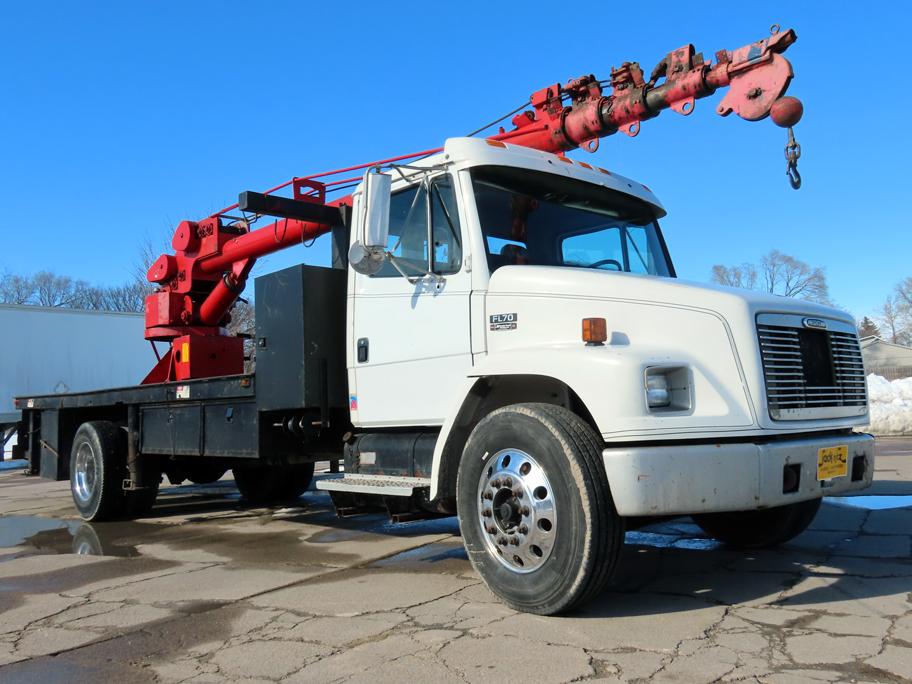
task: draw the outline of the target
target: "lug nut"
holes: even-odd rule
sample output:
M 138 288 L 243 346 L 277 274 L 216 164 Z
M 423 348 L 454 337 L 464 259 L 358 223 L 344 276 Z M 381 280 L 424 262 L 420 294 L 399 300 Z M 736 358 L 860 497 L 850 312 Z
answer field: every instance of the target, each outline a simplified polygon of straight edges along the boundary
M 511 537 L 509 541 L 510 544 L 514 546 L 518 546 L 519 544 L 519 539 L 516 537 Z
M 490 534 L 495 534 L 496 532 L 496 527 L 493 525 L 486 527 L 486 531 Z
M 496 489 L 501 487 L 501 482 L 500 478 L 494 478 L 490 483 L 492 487 Z
M 513 484 L 513 481 L 511 477 L 506 477 L 504 481 L 504 486 L 508 488 L 512 488 Z
M 524 535 L 528 533 L 528 526 L 524 524 L 519 528 L 520 533 Z
M 523 516 L 529 516 L 530 512 L 530 508 L 527 506 L 523 506 L 521 511 Z
M 506 538 L 505 537 L 502 537 L 498 538 L 497 542 L 499 545 L 506 546 L 508 542 Z
M 513 493 L 514 497 L 519 499 L 523 498 L 523 492 L 522 488 L 518 487 L 517 488 L 513 490 Z
M 485 491 L 483 495 L 483 499 L 488 500 L 494 499 L 493 498 L 493 493 L 489 491 Z
M 489 509 L 485 509 L 482 511 L 482 515 L 485 517 L 491 517 L 492 515 L 492 511 Z

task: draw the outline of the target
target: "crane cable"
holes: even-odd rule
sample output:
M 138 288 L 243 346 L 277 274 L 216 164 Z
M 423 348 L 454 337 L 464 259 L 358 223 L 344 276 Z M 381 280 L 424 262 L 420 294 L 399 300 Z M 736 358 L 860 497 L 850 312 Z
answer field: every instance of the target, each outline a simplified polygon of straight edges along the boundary
M 529 106 L 529 102 L 524 102 L 513 110 L 482 127 L 466 135 L 465 137 L 473 137 L 479 133 L 488 129 Z

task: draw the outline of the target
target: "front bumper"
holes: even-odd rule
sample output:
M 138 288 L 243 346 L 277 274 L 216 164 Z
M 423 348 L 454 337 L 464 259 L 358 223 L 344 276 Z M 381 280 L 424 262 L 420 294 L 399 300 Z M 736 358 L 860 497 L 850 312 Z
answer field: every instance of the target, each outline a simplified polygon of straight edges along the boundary
M 767 443 L 727 443 L 692 445 L 685 444 L 605 449 L 603 455 L 608 481 L 618 513 L 623 516 L 646 516 L 746 510 L 773 507 L 829 495 L 864 489 L 872 483 L 874 469 L 874 437 L 868 434 L 855 433 L 847 435 L 810 436 Z M 818 448 L 848 444 L 848 475 L 823 482 L 816 480 Z M 800 476 L 797 489 L 789 493 L 783 493 L 784 471 L 787 465 L 799 466 Z M 863 474 L 858 467 L 852 468 L 856 458 L 863 458 Z

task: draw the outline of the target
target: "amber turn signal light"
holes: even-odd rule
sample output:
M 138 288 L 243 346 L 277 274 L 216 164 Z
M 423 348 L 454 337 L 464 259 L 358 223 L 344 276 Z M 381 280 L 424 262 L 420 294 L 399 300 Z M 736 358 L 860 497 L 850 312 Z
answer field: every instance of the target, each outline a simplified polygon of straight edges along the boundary
M 586 318 L 582 320 L 582 340 L 589 346 L 600 346 L 604 344 L 607 339 L 607 328 L 606 319 L 602 318 Z

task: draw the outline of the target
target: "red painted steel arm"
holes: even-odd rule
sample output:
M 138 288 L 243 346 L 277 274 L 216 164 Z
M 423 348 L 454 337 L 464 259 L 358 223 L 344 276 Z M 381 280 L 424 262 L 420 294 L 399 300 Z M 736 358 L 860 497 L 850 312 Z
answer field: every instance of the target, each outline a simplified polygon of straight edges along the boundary
M 514 129 L 491 137 L 499 140 L 559 154 L 580 147 L 593 151 L 597 148 L 599 138 L 621 131 L 633 137 L 638 133 L 642 121 L 655 117 L 663 110 L 670 108 L 684 116 L 692 113 L 697 99 L 713 94 L 717 89 L 728 86 L 729 90 L 717 108 L 718 113 L 725 116 L 733 111 L 746 120 L 754 121 L 767 117 L 772 106 L 785 92 L 793 75 L 791 65 L 781 54 L 798 38 L 791 28 L 733 51 L 717 51 L 715 64 L 706 63 L 690 44 L 668 54 L 653 70 L 647 82 L 638 63 L 627 62 L 612 70 L 609 82 L 613 92 L 604 96 L 602 87 L 605 83 L 590 75 L 572 80 L 565 85 L 555 84 L 533 93 L 530 99 L 533 110 L 522 112 L 513 118 Z

